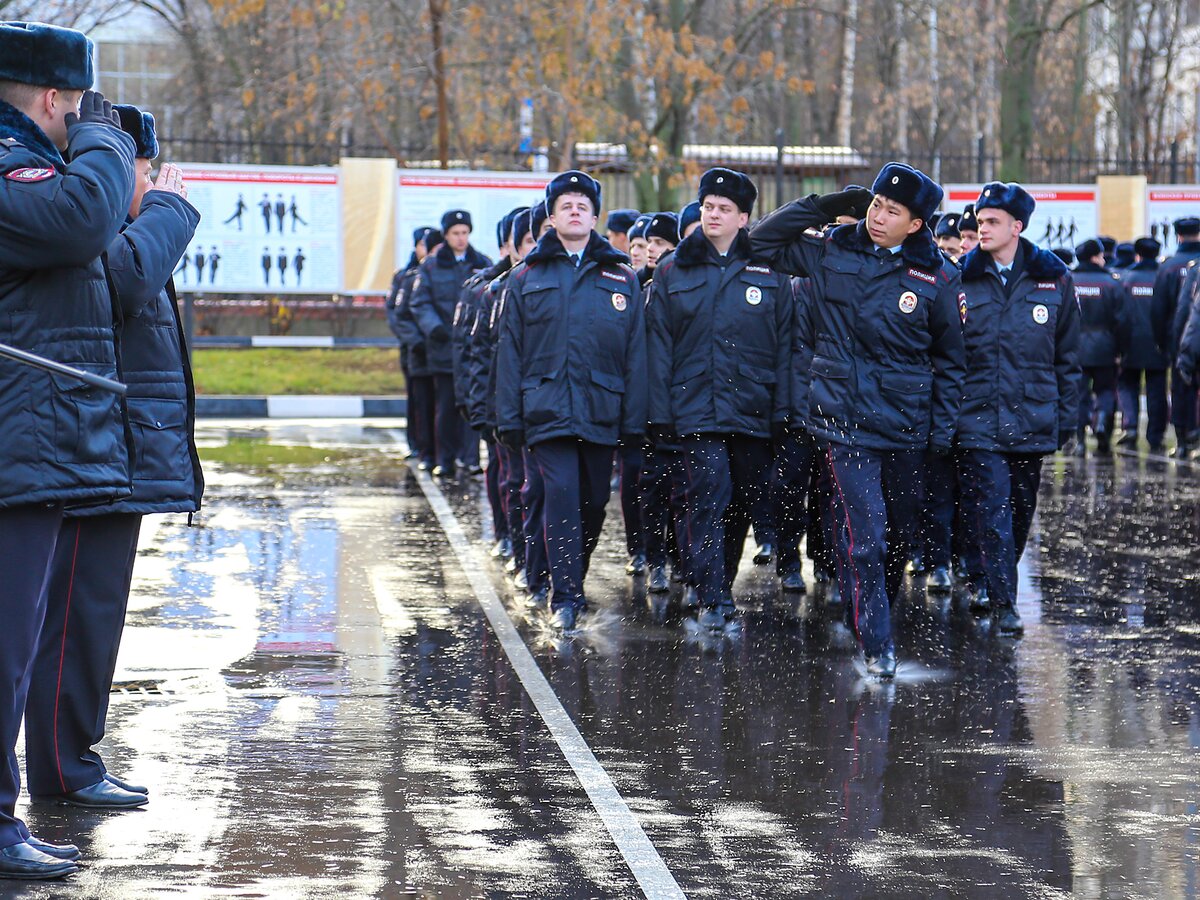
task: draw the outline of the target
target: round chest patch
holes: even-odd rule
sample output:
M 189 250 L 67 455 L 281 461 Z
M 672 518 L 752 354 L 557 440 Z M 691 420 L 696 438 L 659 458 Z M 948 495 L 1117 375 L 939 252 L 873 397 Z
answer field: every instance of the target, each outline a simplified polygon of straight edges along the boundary
M 618 292 L 614 292 L 611 297 L 611 301 L 614 308 L 619 312 L 625 311 L 627 304 L 627 296 Z
M 916 294 L 910 291 L 906 291 L 900 296 L 898 304 L 900 311 L 905 314 L 912 314 L 916 308 L 918 303 L 918 299 Z
M 762 300 L 762 292 L 760 288 L 755 286 L 751 286 L 746 289 L 745 299 L 751 305 L 759 305 Z
M 1049 316 L 1048 308 L 1045 305 L 1039 304 L 1033 308 L 1032 313 L 1033 320 L 1038 324 L 1046 324 L 1048 320 Z

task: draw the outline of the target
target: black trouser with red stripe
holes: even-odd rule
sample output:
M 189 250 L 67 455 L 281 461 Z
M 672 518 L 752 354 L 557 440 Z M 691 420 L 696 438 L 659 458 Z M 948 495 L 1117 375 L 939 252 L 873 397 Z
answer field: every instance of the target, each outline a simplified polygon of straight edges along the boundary
M 133 513 L 63 519 L 52 564 L 46 614 L 33 671 L 25 717 L 27 779 L 30 795 L 51 795 L 74 791 L 102 781 L 107 769 L 93 748 L 104 736 L 109 698 L 124 621 L 142 516 Z
M 830 442 L 826 458 L 832 481 L 833 506 L 838 542 L 837 562 L 839 588 L 844 602 L 849 603 L 854 625 L 866 655 L 876 656 L 891 644 L 890 604 L 897 598 L 918 526 L 923 502 L 924 448 L 913 450 L 875 450 Z
M 5 756 L 0 762 L 0 848 L 23 842 L 29 835 L 28 829 L 14 813 L 20 787 L 20 777 L 16 753 L 16 745 L 28 694 L 32 669 L 46 605 L 46 589 L 50 574 L 50 564 L 62 517 L 62 508 L 43 505 L 21 505 L 0 510 L 0 572 L 4 576 L 0 592 L 0 750 Z

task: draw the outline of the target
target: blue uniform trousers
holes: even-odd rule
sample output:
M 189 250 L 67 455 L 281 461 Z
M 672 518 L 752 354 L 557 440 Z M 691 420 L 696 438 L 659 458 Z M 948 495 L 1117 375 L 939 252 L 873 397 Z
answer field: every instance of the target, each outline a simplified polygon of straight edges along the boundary
M 1079 417 L 1077 427 L 1081 431 L 1090 425 L 1094 433 L 1101 435 L 1111 435 L 1115 418 L 1117 383 L 1117 370 L 1115 366 L 1083 367 L 1081 376 Z
M 93 747 L 103 739 L 110 692 L 124 623 L 142 515 L 119 513 L 101 516 L 64 519 L 53 559 L 45 622 L 41 634 L 26 711 L 26 766 L 30 793 L 35 796 L 70 792 L 102 781 L 107 768 Z
M 732 589 L 754 507 L 768 487 L 772 458 L 768 440 L 733 434 L 688 435 L 682 439 L 685 486 L 685 519 L 687 567 L 702 606 L 717 606 Z
M 531 449 L 526 447 L 521 450 L 524 478 L 520 491 L 520 503 L 522 514 L 521 532 L 525 538 L 525 565 L 530 592 L 549 587 L 549 565 L 545 537 L 545 492 L 541 474 L 533 459 Z
M 617 456 L 620 478 L 620 499 L 625 529 L 627 553 L 631 556 L 647 552 L 640 498 L 640 484 L 644 458 L 643 448 L 639 447 L 620 447 Z
M 613 463 L 613 448 L 572 438 L 562 438 L 539 442 L 530 448 L 533 461 L 539 472 L 544 488 L 544 532 L 552 592 L 551 606 L 556 609 L 568 605 L 580 607 L 585 603 L 584 580 L 604 522 L 606 506 L 611 492 L 610 481 Z
M 431 377 L 433 385 L 433 452 L 436 465 L 448 468 L 454 468 L 456 457 L 461 454 L 463 447 L 463 431 L 465 427 L 456 408 L 452 375 L 439 373 Z
M 1162 444 L 1168 420 L 1168 404 L 1166 371 L 1161 369 L 1122 369 L 1118 378 L 1118 394 L 1123 426 L 1126 431 L 1138 431 L 1139 400 L 1144 373 L 1147 416 L 1146 440 L 1155 447 Z
M 837 543 L 832 496 L 832 484 L 825 454 L 818 446 L 814 455 L 809 484 L 808 519 L 806 537 L 806 554 L 813 564 L 815 570 L 824 572 L 832 576 L 836 573 L 836 547 Z
M 808 523 L 808 512 L 806 504 L 813 463 L 817 453 L 817 444 L 809 433 L 802 429 L 790 430 L 776 447 L 774 473 L 777 546 L 776 568 L 779 575 L 801 572 L 799 544 Z
M 1185 442 L 1196 428 L 1197 416 L 1197 391 L 1195 386 L 1187 383 L 1173 367 L 1170 382 L 1170 418 L 1177 442 Z
M 833 505 L 837 534 L 839 587 L 866 655 L 875 657 L 892 643 L 890 605 L 897 599 L 918 527 L 923 503 L 924 450 L 874 450 L 830 442 L 826 457 L 832 482 Z
M 484 442 L 487 449 L 487 468 L 485 474 L 486 491 L 493 522 L 493 531 L 497 540 L 509 537 L 508 522 L 505 512 L 501 487 L 504 475 L 504 462 L 499 450 L 499 443 L 487 437 Z M 474 435 L 479 432 L 469 431 Z
M 1017 591 L 1017 564 L 1024 550 L 1036 508 L 1043 456 L 1039 453 L 1004 453 L 981 450 L 964 450 L 960 457 L 964 511 L 978 546 L 978 558 L 970 561 L 972 581 L 985 579 L 991 601 L 998 607 L 1015 606 Z
M 925 466 L 925 501 L 921 518 L 920 539 L 917 544 L 926 569 L 951 565 L 957 504 L 958 484 L 957 465 L 953 456 L 941 457 L 926 453 Z
M 435 453 L 434 426 L 436 405 L 435 401 L 433 376 L 417 376 L 413 375 L 407 384 L 409 397 L 407 416 L 409 423 L 410 447 L 418 456 L 420 460 L 430 465 L 434 465 Z
M 522 450 L 512 451 L 495 441 L 494 445 L 500 464 L 500 479 L 498 487 L 501 506 L 506 523 L 505 527 L 506 533 L 512 541 L 514 557 L 517 569 L 523 568 L 525 560 L 525 546 L 521 489 L 525 479 L 524 455 Z
M 661 567 L 670 562 L 675 571 L 682 574 L 686 569 L 680 554 L 679 531 L 682 527 L 683 515 L 682 471 L 681 454 L 676 450 L 657 447 L 645 451 L 640 483 L 641 516 L 648 565 Z
M 22 843 L 30 834 L 14 811 L 20 788 L 20 777 L 16 753 L 16 743 L 25 711 L 39 638 L 45 615 L 52 560 L 62 521 L 62 508 L 42 505 L 21 505 L 0 510 L 0 569 L 5 580 L 0 595 L 0 615 L 4 624 L 0 629 L 0 738 L 5 759 L 0 771 L 0 848 Z

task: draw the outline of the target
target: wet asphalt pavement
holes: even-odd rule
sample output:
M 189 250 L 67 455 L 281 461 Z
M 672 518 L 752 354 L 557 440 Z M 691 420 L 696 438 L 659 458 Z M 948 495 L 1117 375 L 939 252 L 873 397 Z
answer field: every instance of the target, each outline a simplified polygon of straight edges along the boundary
M 741 626 L 715 637 L 697 632 L 672 603 L 657 603 L 625 575 L 620 510 L 614 499 L 587 586 L 592 611 L 580 636 L 561 641 L 519 603 L 492 559 L 481 483 L 467 478 L 443 486 L 449 505 L 557 699 L 682 892 L 691 897 L 1196 897 L 1200 887 L 1200 468 L 1125 455 L 1111 462 L 1048 461 L 1040 515 L 1020 574 L 1024 640 L 1003 639 L 954 600 L 927 599 L 918 583 L 895 612 L 902 670 L 892 685 L 871 683 L 820 593 L 780 595 L 771 569 L 744 562 L 736 592 Z M 145 527 L 103 754 L 114 774 L 151 786 L 151 803 L 142 811 L 106 815 L 27 802 L 20 810 L 40 837 L 79 842 L 87 867 L 64 884 L 0 884 L 0 897 L 624 897 L 642 894 L 633 869 L 609 831 L 494 630 L 420 483 L 400 460 L 401 434 L 392 421 L 204 425 L 201 442 L 217 449 L 233 434 L 266 444 L 328 447 L 330 459 L 291 464 L 207 464 L 210 485 L 201 528 L 186 528 L 185 517 L 154 518 Z

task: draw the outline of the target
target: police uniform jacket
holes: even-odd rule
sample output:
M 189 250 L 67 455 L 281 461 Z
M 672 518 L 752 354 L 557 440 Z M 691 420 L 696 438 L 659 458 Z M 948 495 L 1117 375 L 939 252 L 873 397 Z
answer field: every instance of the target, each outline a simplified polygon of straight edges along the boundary
M 950 446 L 962 397 L 964 354 L 961 317 L 963 302 L 959 271 L 940 253 L 927 227 L 908 237 L 897 253 L 877 252 L 863 222 L 835 227 L 823 233 L 812 230 L 828 222 L 812 197 L 793 201 L 761 220 L 750 234 L 753 247 L 784 271 L 809 277 L 812 295 L 809 321 L 801 332 L 802 352 L 812 352 L 806 425 L 814 435 L 832 441 L 881 451 Z
M 79 516 L 119 513 L 193 512 L 199 508 L 204 482 L 194 439 L 195 402 L 194 387 L 171 275 L 200 221 L 200 213 L 183 198 L 163 191 L 146 192 L 137 218 L 128 224 L 107 250 L 106 258 L 121 317 L 121 371 L 128 388 L 126 400 L 133 441 L 132 470 L 132 495 L 113 504 L 82 508 L 71 513 Z
M 493 325 L 498 301 L 513 267 L 507 257 L 504 266 L 489 280 L 483 283 L 466 338 L 468 361 L 466 368 L 465 403 L 471 427 L 477 429 L 495 429 L 494 368 L 497 331 Z
M 1169 366 L 1169 360 L 1158 348 L 1154 339 L 1151 315 L 1151 308 L 1158 267 L 1156 260 L 1143 260 L 1125 270 L 1121 277 L 1125 296 L 1119 328 L 1119 342 L 1123 366 L 1127 369 L 1139 369 L 1162 370 Z
M 791 361 L 789 426 L 794 429 L 808 428 L 810 393 L 810 374 L 814 341 L 812 335 L 812 293 L 809 279 L 793 276 L 791 281 L 794 303 L 794 317 Z
M 508 279 L 499 317 L 501 329 L 496 358 L 497 396 L 497 429 L 501 432 L 524 430 L 528 445 L 555 438 L 573 437 L 599 444 L 616 445 L 621 435 L 643 435 L 646 423 L 646 334 L 638 283 L 627 257 L 594 232 L 576 268 L 554 231 L 549 231 Z
M 461 289 L 453 320 L 454 387 L 457 406 L 465 409 L 469 407 L 470 378 L 475 365 L 473 355 L 477 350 L 471 338 L 483 303 L 484 295 L 492 281 L 502 273 L 511 269 L 511 259 L 506 255 L 496 263 L 470 276 Z
M 1117 365 L 1118 350 L 1118 329 L 1124 306 L 1125 292 L 1117 275 L 1091 263 L 1081 262 L 1072 273 L 1073 285 L 1080 309 L 1079 363 L 1081 367 L 1104 367 Z
M 427 374 L 454 374 L 451 334 L 454 314 L 462 286 L 473 273 L 491 265 L 491 259 L 468 246 L 463 261 L 457 261 L 448 244 L 443 243 L 436 253 L 422 261 L 412 292 L 410 302 L 412 314 L 424 338 Z M 430 336 L 440 324 L 447 335 L 441 341 Z
M 402 367 L 407 367 L 410 346 L 420 340 L 420 332 L 410 314 L 401 319 L 401 301 L 416 275 L 418 264 L 414 253 L 404 268 L 395 271 L 385 302 L 385 308 L 389 328 L 399 341 Z
M 1187 275 L 1180 293 L 1179 302 L 1181 308 L 1185 303 L 1188 308 L 1188 315 L 1183 318 L 1183 324 L 1181 328 L 1176 365 L 1180 371 L 1187 372 L 1194 382 L 1200 358 L 1200 315 L 1197 311 L 1200 307 L 1200 295 L 1197 291 L 1197 286 L 1200 282 L 1200 266 L 1192 265 L 1187 270 Z
M 1200 258 L 1200 241 L 1186 241 L 1180 243 L 1175 253 L 1160 265 L 1155 282 L 1151 312 L 1152 324 L 1157 347 L 1170 358 L 1174 358 L 1181 332 L 1182 320 L 1186 319 L 1186 309 L 1181 315 L 1177 309 L 1180 291 L 1189 263 Z
M 962 448 L 1018 453 L 1048 453 L 1057 449 L 1059 433 L 1074 430 L 1078 415 L 1078 377 L 1079 309 L 1069 271 L 1058 257 L 1022 238 L 1020 244 L 1021 264 L 1014 265 L 1010 289 L 1002 283 L 989 254 L 975 248 L 964 259 L 962 287 L 966 297 L 966 318 L 963 329 L 967 353 L 967 374 L 958 429 L 958 443 Z
M 9 105 L 0 102 L 0 341 L 106 377 L 118 378 L 112 302 L 101 258 L 125 222 L 133 191 L 134 140 L 114 126 L 81 122 L 70 127 L 66 161 L 32 120 Z M 0 360 L 0 419 L 6 432 L 0 443 L 0 507 L 29 504 L 106 502 L 129 493 L 129 458 L 123 405 L 117 395 L 91 387 L 72 377 L 48 373 L 12 361 Z
M 649 374 L 649 421 L 652 426 L 664 426 L 678 434 L 728 433 L 770 438 L 773 423 L 784 424 L 788 416 L 793 302 L 789 280 L 753 254 L 746 231 L 740 231 L 726 256 L 722 256 L 698 228 L 655 268 L 647 315 Z

